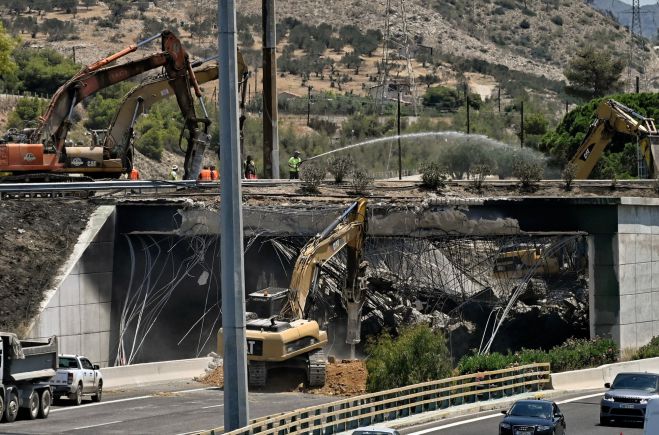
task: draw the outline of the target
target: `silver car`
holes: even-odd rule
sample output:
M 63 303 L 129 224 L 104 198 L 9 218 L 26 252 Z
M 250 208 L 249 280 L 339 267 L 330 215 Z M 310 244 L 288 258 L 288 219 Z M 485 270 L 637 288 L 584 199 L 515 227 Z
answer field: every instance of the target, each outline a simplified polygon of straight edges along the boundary
M 615 378 L 612 384 L 606 383 L 605 387 L 610 389 L 605 394 L 600 403 L 600 425 L 608 425 L 613 421 L 630 420 L 638 422 L 643 422 L 645 417 L 645 411 L 648 400 L 657 394 L 659 386 L 659 374 L 651 373 L 641 373 L 629 372 L 627 373 L 619 373 Z

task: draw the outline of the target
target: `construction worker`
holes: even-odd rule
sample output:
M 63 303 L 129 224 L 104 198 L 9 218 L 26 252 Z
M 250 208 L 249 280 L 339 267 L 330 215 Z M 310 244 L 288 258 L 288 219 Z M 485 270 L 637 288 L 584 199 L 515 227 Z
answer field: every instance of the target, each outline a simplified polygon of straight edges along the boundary
M 289 174 L 289 179 L 299 179 L 299 168 L 302 161 L 300 157 L 300 152 L 297 150 L 295 150 L 293 156 L 288 160 Z
M 130 180 L 132 181 L 136 181 L 140 179 L 139 173 L 137 169 L 133 167 L 131 170 L 129 177 Z
M 245 166 L 244 177 L 247 179 L 256 179 L 256 172 L 255 163 L 251 155 L 248 155 L 245 161 Z
M 219 180 L 219 173 L 214 165 L 210 166 L 210 176 L 212 181 L 216 181 Z
M 211 181 L 211 174 L 210 170 L 208 166 L 203 166 L 203 168 L 200 172 L 198 178 L 199 181 Z
M 173 165 L 170 172 L 169 177 L 170 180 L 174 181 L 178 180 L 178 175 L 177 170 L 178 172 L 178 167 L 177 165 Z

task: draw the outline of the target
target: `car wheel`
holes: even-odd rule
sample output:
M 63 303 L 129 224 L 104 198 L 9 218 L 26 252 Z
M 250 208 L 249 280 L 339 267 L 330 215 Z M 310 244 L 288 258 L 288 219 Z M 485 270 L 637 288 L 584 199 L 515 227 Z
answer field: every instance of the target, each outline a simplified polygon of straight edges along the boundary
M 102 391 L 103 385 L 102 381 L 101 381 L 98 386 L 98 388 L 96 394 L 92 396 L 92 402 L 101 402 L 102 398 Z
M 600 417 L 600 425 L 603 426 L 608 426 L 610 423 L 610 419 L 605 417 Z
M 26 417 L 30 420 L 36 419 L 39 413 L 40 401 L 38 392 L 33 390 L 28 398 L 28 408 L 24 410 Z
M 81 405 L 82 401 L 83 394 L 82 391 L 83 391 L 82 384 L 78 384 L 74 397 L 74 405 L 77 406 Z
M 18 396 L 16 391 L 12 391 L 9 396 L 9 400 L 7 401 L 5 410 L 4 414 L 6 422 L 10 423 L 15 421 L 17 417 L 19 409 L 19 403 Z
M 4 406 L 4 398 L 2 394 L 0 394 L 0 422 L 3 420 L 5 407 Z
M 39 413 L 38 418 L 47 418 L 49 414 L 52 401 L 52 396 L 49 388 L 45 388 L 41 394 L 41 397 L 39 409 Z

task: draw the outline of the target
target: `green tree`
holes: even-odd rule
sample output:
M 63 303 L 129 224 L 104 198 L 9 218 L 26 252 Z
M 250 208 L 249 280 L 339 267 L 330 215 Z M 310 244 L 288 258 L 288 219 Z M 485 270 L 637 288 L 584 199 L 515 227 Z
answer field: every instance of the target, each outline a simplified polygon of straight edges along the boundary
M 602 50 L 597 50 L 591 45 L 580 50 L 575 57 L 570 60 L 564 71 L 564 75 L 568 79 L 569 84 L 566 88 L 566 92 L 577 97 L 585 99 L 590 99 L 600 97 L 618 91 L 621 87 L 620 76 L 624 68 L 624 64 L 622 60 L 613 58 L 610 52 Z
M 18 66 L 18 77 L 22 84 L 23 90 L 39 94 L 51 95 L 63 84 L 79 71 L 79 67 L 66 57 L 52 49 L 41 49 L 24 48 L 14 51 L 14 57 Z
M 16 40 L 9 35 L 5 30 L 1 21 L 0 23 L 0 83 L 4 82 L 6 77 L 15 75 L 18 69 L 18 67 L 12 55 L 13 50 L 16 46 Z
M 443 109 L 446 110 L 456 110 L 461 104 L 461 99 L 460 95 L 456 89 L 442 86 L 435 86 L 427 89 L 423 97 L 423 105 L 434 107 L 439 110 Z
M 386 333 L 379 336 L 376 341 L 370 342 L 367 348 L 368 358 L 366 364 L 368 372 L 367 389 L 370 392 L 380 391 L 448 377 L 451 372 L 451 362 L 444 335 L 440 332 L 436 332 L 426 325 L 418 325 L 401 330 L 401 334 L 395 339 Z
M 15 108 L 8 116 L 7 128 L 16 128 L 21 129 L 35 124 L 38 118 L 45 110 L 47 106 L 47 100 L 36 98 L 22 98 L 19 99 Z

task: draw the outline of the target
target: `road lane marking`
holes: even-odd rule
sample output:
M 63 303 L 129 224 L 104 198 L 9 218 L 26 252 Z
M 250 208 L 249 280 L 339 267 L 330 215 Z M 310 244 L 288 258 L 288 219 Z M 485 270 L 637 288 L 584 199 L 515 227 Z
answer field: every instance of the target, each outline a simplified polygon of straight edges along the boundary
M 124 402 L 130 401 L 141 400 L 156 397 L 168 397 L 160 395 L 164 392 L 158 392 L 153 394 L 119 399 L 95 403 L 91 403 L 76 407 L 75 406 L 71 407 L 53 409 L 49 412 L 57 412 L 74 410 L 79 409 L 84 409 L 88 407 L 96 406 L 105 405 Z M 181 394 L 215 389 L 217 387 L 206 387 L 204 388 L 200 388 L 185 390 L 166 392 L 167 393 L 176 393 Z
M 600 396 L 604 394 L 604 392 L 598 392 L 600 393 L 596 393 L 588 395 L 578 397 L 556 402 L 558 404 L 562 404 L 569 403 L 577 401 L 595 397 Z
M 408 434 L 409 435 L 422 435 L 436 431 L 452 428 L 458 426 L 475 422 L 492 418 L 503 415 L 500 413 L 496 413 L 494 414 L 490 414 L 483 416 L 439 426 L 435 426 L 430 428 Z M 600 396 L 604 393 L 602 392 L 581 396 L 556 402 L 558 404 L 564 404 L 569 403 Z
M 155 397 L 154 395 L 144 395 L 146 396 L 141 396 L 126 398 L 103 402 L 94 403 L 86 404 L 82 406 L 61 408 L 53 409 L 49 412 L 52 412 L 50 413 L 63 411 L 80 409 L 84 409 L 88 407 L 97 406 L 130 401 L 139 400 Z
M 72 430 L 79 430 L 92 428 L 102 426 L 119 423 L 121 423 L 124 421 L 111 421 L 113 422 L 109 422 L 92 425 L 85 426 L 73 428 Z
M 467 420 L 456 422 L 441 426 L 437 426 L 426 429 L 408 434 L 409 435 L 421 435 L 437 431 L 443 430 L 470 423 L 492 418 L 503 415 L 500 413 L 492 414 L 479 417 Z
M 215 405 L 202 407 L 201 409 L 207 409 L 212 408 L 223 407 L 224 405 L 222 404 L 220 405 Z

